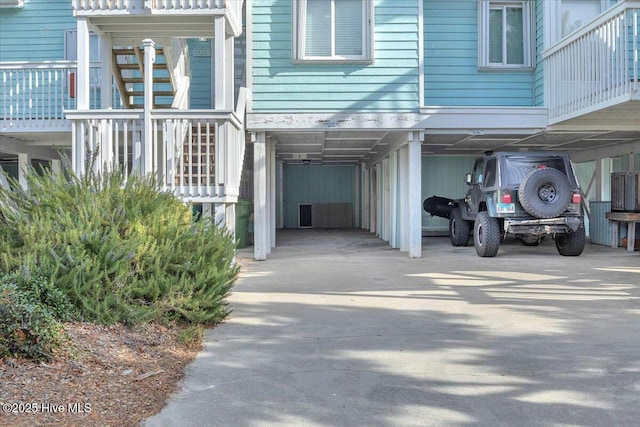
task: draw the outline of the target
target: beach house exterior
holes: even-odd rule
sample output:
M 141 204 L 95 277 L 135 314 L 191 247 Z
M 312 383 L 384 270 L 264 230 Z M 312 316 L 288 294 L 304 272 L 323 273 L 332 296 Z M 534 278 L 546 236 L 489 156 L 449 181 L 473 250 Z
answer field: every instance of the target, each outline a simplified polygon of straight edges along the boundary
M 156 173 L 164 188 L 235 230 L 235 203 L 242 197 L 253 201 L 254 258 L 265 260 L 276 243 L 276 230 L 283 228 L 365 228 L 413 258 L 421 257 L 422 236 L 447 229 L 443 219 L 432 218 L 422 210 L 422 201 L 433 194 L 460 198 L 466 189 L 463 179 L 477 155 L 490 150 L 568 150 L 577 167 L 591 224 L 606 224 L 603 212 L 591 212 L 589 202 L 609 201 L 609 175 L 617 171 L 640 171 L 640 111 L 638 105 L 638 17 L 640 2 L 600 0 L 195 0 L 0 0 L 0 167 L 19 178 L 26 164 L 45 161 L 59 169 L 59 149 L 68 152 L 77 173 L 123 166 L 128 173 Z

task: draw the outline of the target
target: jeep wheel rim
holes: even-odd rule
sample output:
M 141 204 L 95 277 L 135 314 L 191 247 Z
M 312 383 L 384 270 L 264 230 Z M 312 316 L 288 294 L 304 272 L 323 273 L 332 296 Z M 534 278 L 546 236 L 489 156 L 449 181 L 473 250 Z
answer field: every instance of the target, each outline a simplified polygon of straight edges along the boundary
M 540 200 L 546 203 L 552 203 L 557 197 L 557 190 L 555 186 L 548 183 L 541 186 L 538 190 L 538 196 Z

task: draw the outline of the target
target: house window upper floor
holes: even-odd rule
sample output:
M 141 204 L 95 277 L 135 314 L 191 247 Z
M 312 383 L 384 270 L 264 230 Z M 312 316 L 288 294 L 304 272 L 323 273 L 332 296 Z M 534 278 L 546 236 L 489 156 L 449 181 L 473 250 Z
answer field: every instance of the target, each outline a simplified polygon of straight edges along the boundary
M 534 61 L 534 42 L 533 1 L 481 0 L 479 4 L 478 40 L 479 40 L 478 64 L 480 69 L 532 69 Z
M 316 62 L 373 62 L 373 2 L 369 0 L 299 0 L 294 2 L 293 23 L 293 58 L 295 63 Z

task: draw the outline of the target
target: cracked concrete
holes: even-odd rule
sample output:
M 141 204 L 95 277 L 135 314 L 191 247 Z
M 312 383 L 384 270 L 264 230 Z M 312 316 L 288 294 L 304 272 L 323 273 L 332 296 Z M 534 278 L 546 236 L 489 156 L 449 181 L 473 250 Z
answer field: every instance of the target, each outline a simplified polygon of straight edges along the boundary
M 364 231 L 289 230 L 278 233 L 278 246 L 265 262 L 253 262 L 237 283 L 230 301 L 234 310 L 225 323 L 207 332 L 204 350 L 188 369 L 182 386 L 162 412 L 146 421 L 145 426 L 561 426 L 635 426 L 640 418 L 640 255 L 622 250 L 589 244 L 581 257 L 560 257 L 551 241 L 533 248 L 506 241 L 495 258 L 478 258 L 473 248 L 453 248 L 446 238 L 423 238 L 423 259 L 412 260 Z

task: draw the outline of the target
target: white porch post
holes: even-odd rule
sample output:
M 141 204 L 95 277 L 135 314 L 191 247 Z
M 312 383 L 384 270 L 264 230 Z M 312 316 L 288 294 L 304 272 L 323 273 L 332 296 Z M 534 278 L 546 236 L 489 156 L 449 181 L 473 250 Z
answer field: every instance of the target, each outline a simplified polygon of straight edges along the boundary
M 369 229 L 370 220 L 370 216 L 369 212 L 370 208 L 370 169 L 365 166 L 365 164 L 361 164 L 362 188 L 362 201 L 361 224 L 361 229 Z
M 226 227 L 232 234 L 237 242 L 236 229 L 236 203 L 227 203 L 225 211 L 226 223 Z
M 26 173 L 30 166 L 31 162 L 31 156 L 26 153 L 18 153 L 18 180 L 20 185 L 24 190 L 28 190 L 28 184 L 26 178 Z
M 227 57 L 226 52 L 227 45 L 226 38 L 225 16 L 216 16 L 214 19 L 214 38 L 213 45 L 214 49 L 213 58 L 213 80 L 214 96 L 213 109 L 222 109 L 227 108 L 226 89 L 228 83 L 227 74 L 228 67 L 226 64 Z
M 362 176 L 361 170 L 362 166 L 358 164 L 359 165 L 355 165 L 354 172 L 355 177 L 354 178 L 355 181 L 354 186 L 354 194 L 353 223 L 353 228 L 360 228 L 361 218 L 360 211 L 361 213 L 362 184 L 361 180 Z
M 149 39 L 143 40 L 144 50 L 144 118 L 143 161 L 144 165 L 142 175 L 149 173 L 153 170 L 153 161 L 152 156 L 153 150 L 153 125 L 151 115 L 151 111 L 153 107 L 153 65 L 155 61 L 155 44 L 153 40 Z
M 90 40 L 88 24 L 85 17 L 77 17 L 77 65 L 76 88 L 76 106 L 77 110 L 88 110 L 90 107 Z
M 381 229 L 380 237 L 385 241 L 389 243 L 390 237 L 390 193 L 389 164 L 390 162 L 388 156 L 381 161 L 382 166 L 381 195 L 382 200 L 381 207 Z
M 267 147 L 267 152 L 268 156 L 267 158 L 268 166 L 267 164 L 268 178 L 267 192 L 269 203 L 269 225 L 270 243 L 268 253 L 271 253 L 271 248 L 275 248 L 276 244 L 276 165 L 276 154 L 275 141 L 270 140 Z
M 399 192 L 398 196 L 399 200 L 399 235 L 400 239 L 399 246 L 401 251 L 409 251 L 409 229 L 408 225 L 409 219 L 408 212 L 409 214 L 408 204 L 409 206 L 408 195 L 409 176 L 408 169 L 408 150 L 407 146 L 403 146 L 398 150 L 399 162 Z
M 398 183 L 398 162 L 397 164 L 398 157 L 397 152 L 390 153 L 389 162 L 389 242 L 391 247 L 395 248 L 399 248 L 399 241 L 397 232 L 398 228 L 398 193 L 397 189 Z
M 113 60 L 112 51 L 112 40 L 110 36 L 103 36 L 100 38 L 101 62 L 101 90 L 100 94 L 101 106 L 102 109 L 108 109 L 113 108 L 113 95 L 112 72 L 112 64 Z
M 408 208 L 409 242 L 409 257 L 414 258 L 421 258 L 422 236 L 422 230 L 421 219 L 422 215 L 421 208 L 421 180 L 421 146 L 422 134 L 419 132 L 408 132 Z
M 284 187 L 283 183 L 284 179 L 284 163 L 281 161 L 277 161 L 276 165 L 277 171 L 276 179 L 277 195 L 278 193 L 277 202 L 277 214 L 277 218 L 276 225 L 278 229 L 284 228 Z
M 267 190 L 266 150 L 266 136 L 264 132 L 260 132 L 255 135 L 254 146 L 254 256 L 255 260 L 266 260 L 267 255 L 270 242 L 268 231 Z
M 214 203 L 214 223 L 222 227 L 227 226 L 227 220 L 228 222 L 226 204 L 224 203 Z

